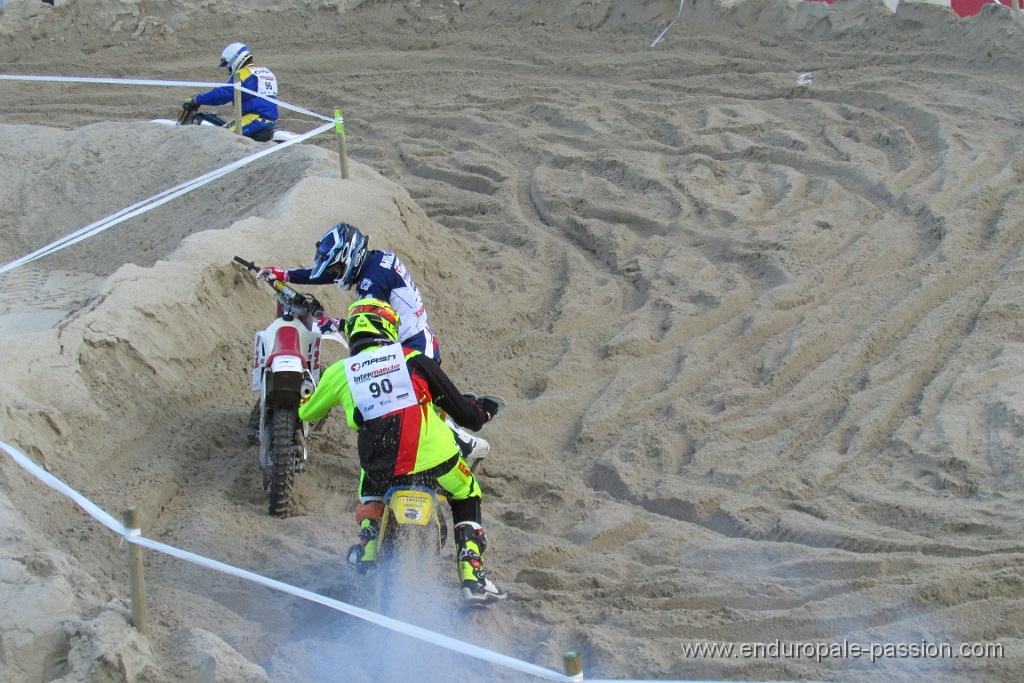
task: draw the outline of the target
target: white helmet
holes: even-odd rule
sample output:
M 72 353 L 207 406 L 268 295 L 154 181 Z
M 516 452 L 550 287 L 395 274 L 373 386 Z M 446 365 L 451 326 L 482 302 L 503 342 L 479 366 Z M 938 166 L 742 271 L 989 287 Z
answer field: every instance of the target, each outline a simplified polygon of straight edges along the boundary
M 233 73 L 240 69 L 244 65 L 247 60 L 251 59 L 252 55 L 250 48 L 244 44 L 235 42 L 228 45 L 222 53 L 219 66 L 228 68 Z

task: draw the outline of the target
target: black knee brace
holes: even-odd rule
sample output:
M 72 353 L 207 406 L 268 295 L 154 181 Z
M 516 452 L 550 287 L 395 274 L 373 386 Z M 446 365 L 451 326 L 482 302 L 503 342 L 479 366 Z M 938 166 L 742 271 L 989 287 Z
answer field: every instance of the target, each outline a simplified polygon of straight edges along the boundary
M 486 534 L 481 526 L 475 523 L 463 522 L 455 526 L 454 533 L 456 543 L 459 548 L 465 547 L 467 541 L 473 540 L 479 548 L 479 553 L 483 554 L 487 546 Z
M 461 523 L 466 522 L 472 522 L 478 525 L 482 525 L 481 500 L 479 496 L 474 496 L 461 500 L 453 500 L 449 499 L 449 504 L 452 514 L 453 525 L 457 526 Z

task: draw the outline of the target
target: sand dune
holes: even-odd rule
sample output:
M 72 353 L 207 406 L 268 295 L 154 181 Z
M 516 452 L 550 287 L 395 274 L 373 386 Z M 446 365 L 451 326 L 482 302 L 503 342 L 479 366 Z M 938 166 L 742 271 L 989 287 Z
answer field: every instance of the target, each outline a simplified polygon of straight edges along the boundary
M 511 406 L 486 432 L 494 451 L 480 472 L 493 575 L 512 595 L 508 603 L 483 613 L 462 614 L 449 575 L 406 588 L 395 616 L 557 671 L 567 650 L 581 650 L 588 677 L 821 681 L 1017 680 L 1021 657 L 1024 388 L 1021 124 L 1022 19 L 1002 6 L 961 21 L 947 8 L 904 2 L 894 16 L 882 3 L 692 3 L 653 50 L 650 45 L 680 10 L 676 1 L 391 2 L 201 4 L 7 1 L 0 16 L 2 73 L 217 81 L 216 59 L 226 41 L 245 40 L 282 81 L 281 99 L 324 114 L 343 106 L 352 178 L 341 180 L 334 137 L 282 150 L 208 187 L 8 274 L 0 284 L 0 339 L 7 355 L 0 385 L 0 439 L 15 445 L 111 513 L 139 505 L 148 536 L 372 610 L 379 597 L 343 564 L 354 533 L 355 440 L 338 415 L 315 437 L 311 469 L 299 479 L 299 515 L 282 520 L 268 517 L 255 454 L 245 440 L 251 335 L 272 317 L 272 296 L 230 259 L 307 266 L 317 237 L 337 220 L 352 222 L 405 259 L 426 296 L 448 372 L 462 388 L 504 395 Z M 127 564 L 115 537 L 5 458 L 0 460 L 2 680 L 258 681 L 395 680 L 411 665 L 422 679 L 524 680 L 519 675 L 403 638 L 313 605 L 152 553 L 145 556 L 154 638 L 143 639 L 127 625 Z M 263 148 L 219 130 L 157 126 L 146 119 L 172 114 L 189 89 L 1 82 L 0 261 L 8 262 L 136 201 Z M 700 641 L 743 643 L 995 643 L 1002 657 L 693 658 L 682 647 Z M 339 312 L 351 297 L 326 287 L 315 294 Z M 289 111 L 282 122 L 299 133 L 319 124 Z

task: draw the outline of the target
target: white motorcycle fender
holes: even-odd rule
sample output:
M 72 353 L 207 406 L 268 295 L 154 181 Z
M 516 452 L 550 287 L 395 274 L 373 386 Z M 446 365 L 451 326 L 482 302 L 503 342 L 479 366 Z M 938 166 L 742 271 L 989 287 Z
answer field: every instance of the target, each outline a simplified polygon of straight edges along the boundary
M 257 331 L 255 337 L 253 361 L 251 387 L 251 391 L 262 391 L 263 362 L 265 357 L 265 349 L 263 343 L 263 331 Z

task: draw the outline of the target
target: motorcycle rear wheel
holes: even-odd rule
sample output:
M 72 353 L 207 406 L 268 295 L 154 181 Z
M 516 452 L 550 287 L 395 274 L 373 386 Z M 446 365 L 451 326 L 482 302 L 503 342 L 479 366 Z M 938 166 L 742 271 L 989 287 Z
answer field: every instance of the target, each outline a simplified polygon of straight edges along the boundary
M 378 540 L 378 555 L 376 572 L 378 583 L 377 602 L 381 613 L 401 620 L 414 620 L 422 615 L 424 609 L 432 605 L 438 594 L 436 587 L 442 585 L 442 577 L 449 566 L 442 558 L 440 552 L 440 534 L 438 526 L 432 524 L 426 526 L 402 525 L 395 521 L 392 510 L 387 510 L 384 515 L 390 518 Z

